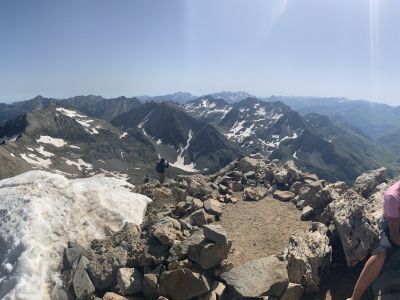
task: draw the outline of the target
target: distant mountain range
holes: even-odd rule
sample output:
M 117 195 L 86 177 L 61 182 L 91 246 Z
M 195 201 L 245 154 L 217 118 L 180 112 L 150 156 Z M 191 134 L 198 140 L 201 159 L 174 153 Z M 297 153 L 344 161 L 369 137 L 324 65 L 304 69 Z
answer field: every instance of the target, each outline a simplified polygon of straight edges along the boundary
M 233 104 L 229 104 L 221 99 L 215 99 L 209 95 L 188 102 L 182 106 L 187 113 L 197 118 L 211 123 L 223 133 L 227 138 L 236 143 L 245 151 L 252 153 L 261 153 L 271 158 L 277 158 L 282 160 L 293 159 L 300 165 L 309 170 L 318 174 L 322 177 L 332 180 L 342 180 L 350 182 L 363 171 L 384 165 L 395 171 L 399 171 L 399 163 L 393 152 L 384 146 L 372 140 L 360 130 L 347 123 L 346 119 L 336 116 L 333 123 L 328 117 L 319 114 L 313 113 L 302 116 L 280 101 L 265 102 L 255 98 L 249 98 Z
M 241 153 L 263 153 L 266 157 L 284 160 L 293 159 L 303 168 L 330 180 L 343 180 L 350 182 L 362 172 L 368 169 L 384 166 L 398 173 L 400 161 L 397 157 L 400 144 L 399 108 L 386 105 L 338 98 L 274 97 L 259 99 L 244 92 L 223 92 L 197 97 L 189 93 L 180 92 L 170 95 L 151 97 L 122 97 L 107 99 L 100 96 L 79 96 L 62 100 L 46 98 L 39 96 L 30 100 L 8 104 L 0 104 L 0 158 L 2 162 L 0 178 L 11 176 L 33 168 L 50 169 L 74 176 L 103 175 L 132 177 L 139 183 L 146 172 L 155 176 L 154 165 L 161 156 L 171 162 L 170 174 L 183 174 L 189 172 L 213 172 L 221 168 Z

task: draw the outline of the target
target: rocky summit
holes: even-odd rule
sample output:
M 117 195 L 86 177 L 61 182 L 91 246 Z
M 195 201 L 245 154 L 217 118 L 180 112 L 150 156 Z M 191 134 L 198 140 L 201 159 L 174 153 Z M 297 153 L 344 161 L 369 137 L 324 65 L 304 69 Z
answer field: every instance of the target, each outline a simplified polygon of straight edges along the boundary
M 121 231 L 108 231 L 106 239 L 93 239 L 87 248 L 71 241 L 65 249 L 62 276 L 62 286 L 56 291 L 62 299 L 222 299 L 269 299 L 296 300 L 319 296 L 324 284 L 324 279 L 334 271 L 334 265 L 341 261 L 351 267 L 364 262 L 373 249 L 378 237 L 377 221 L 382 210 L 382 193 L 391 181 L 383 169 L 372 171 L 358 177 L 353 187 L 341 182 L 329 183 L 315 175 L 300 171 L 293 161 L 281 163 L 256 155 L 237 159 L 213 175 L 180 175 L 166 180 L 163 184 L 154 181 L 135 187 L 136 192 L 146 195 L 153 200 L 148 206 L 143 223 L 139 226 L 127 223 Z M 276 201 L 299 209 L 299 217 L 310 225 L 308 230 L 293 232 L 282 249 L 274 254 L 255 257 L 241 264 L 233 266 L 230 262 L 230 255 L 238 240 L 232 240 L 220 221 L 226 209 L 240 202 L 251 204 L 259 201 Z M 399 292 L 395 275 L 399 266 L 398 255 L 394 255 L 379 279 L 373 284 L 373 292 L 384 300 Z

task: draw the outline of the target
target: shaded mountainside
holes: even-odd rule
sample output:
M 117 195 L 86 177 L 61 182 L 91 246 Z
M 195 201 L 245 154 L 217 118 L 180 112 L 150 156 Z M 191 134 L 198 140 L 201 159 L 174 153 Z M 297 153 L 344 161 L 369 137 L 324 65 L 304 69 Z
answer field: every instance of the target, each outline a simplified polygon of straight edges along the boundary
M 132 177 L 140 182 L 145 172 L 152 173 L 153 165 L 158 160 L 153 146 L 140 131 L 124 133 L 103 120 L 88 117 L 79 112 L 52 105 L 45 109 L 22 115 L 13 120 L 4 122 L 0 127 L 1 138 L 4 142 L 0 146 L 0 155 L 2 159 L 2 167 L 0 171 L 0 179 L 18 174 L 31 169 L 38 169 L 47 170 L 73 177 L 104 175 L 125 178 Z
M 237 153 L 237 148 L 232 144 L 212 126 L 196 119 L 186 113 L 174 104 L 170 102 L 154 103 L 156 102 L 149 102 L 120 116 L 111 121 L 113 125 L 124 130 L 129 130 L 134 128 L 138 128 L 153 141 L 159 155 L 170 161 L 172 165 L 187 171 L 208 171 L 217 170 L 236 157 Z
M 121 97 L 110 99 L 106 99 L 100 96 L 88 95 L 90 96 L 78 96 L 62 100 L 55 99 L 38 96 L 29 100 L 7 104 L 0 104 L 0 123 L 6 120 L 12 119 L 22 114 L 39 110 L 46 108 L 51 104 L 55 104 L 71 108 L 78 110 L 88 116 L 105 119 L 109 121 L 122 113 L 130 110 L 140 105 L 141 103 L 137 98 L 131 98 Z

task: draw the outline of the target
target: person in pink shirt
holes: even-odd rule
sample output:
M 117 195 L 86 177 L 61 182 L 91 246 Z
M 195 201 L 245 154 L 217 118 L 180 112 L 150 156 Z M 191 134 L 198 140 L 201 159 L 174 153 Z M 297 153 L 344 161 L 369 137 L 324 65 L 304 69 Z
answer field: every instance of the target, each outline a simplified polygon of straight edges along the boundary
M 384 264 L 385 260 L 387 260 L 396 248 L 400 247 L 400 180 L 389 187 L 384 194 L 384 201 L 383 216 L 380 222 L 380 238 L 378 247 L 373 251 L 372 256 L 368 259 L 360 275 L 356 284 L 351 298 L 347 300 L 359 300 L 369 286 L 378 276 Z

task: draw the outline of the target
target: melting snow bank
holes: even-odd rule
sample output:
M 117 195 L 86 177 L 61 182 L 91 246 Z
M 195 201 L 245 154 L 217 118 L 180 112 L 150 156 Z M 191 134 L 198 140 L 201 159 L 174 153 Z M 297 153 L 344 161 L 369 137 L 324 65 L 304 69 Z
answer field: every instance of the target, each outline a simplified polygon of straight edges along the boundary
M 69 240 L 86 245 L 92 240 L 106 237 L 103 229 L 107 226 L 114 230 L 120 230 L 125 222 L 141 224 L 147 203 L 152 200 L 147 197 L 130 191 L 128 182 L 114 178 L 102 177 L 70 180 L 60 175 L 42 171 L 31 171 L 21 175 L 0 181 L 0 299 L 49 299 L 52 287 L 60 283 L 58 271 L 61 267 L 63 250 Z

